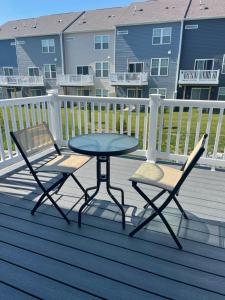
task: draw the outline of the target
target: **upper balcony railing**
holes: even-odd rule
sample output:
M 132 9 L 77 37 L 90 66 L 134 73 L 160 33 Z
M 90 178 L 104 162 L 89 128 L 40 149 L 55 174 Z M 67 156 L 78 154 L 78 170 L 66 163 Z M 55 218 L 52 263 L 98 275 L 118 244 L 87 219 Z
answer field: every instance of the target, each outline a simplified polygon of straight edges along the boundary
M 179 84 L 200 84 L 213 85 L 217 85 L 219 82 L 219 76 L 220 70 L 181 70 L 180 73 L 179 80 Z
M 116 86 L 139 86 L 148 85 L 148 73 L 146 72 L 136 73 L 122 72 L 118 72 L 116 73 L 111 73 L 110 76 L 110 84 Z
M 58 145 L 63 146 L 67 145 L 70 138 L 78 135 L 99 132 L 110 132 L 135 136 L 139 141 L 139 149 L 135 154 L 144 156 L 150 161 L 161 159 L 181 162 L 186 160 L 190 151 L 196 144 L 203 133 L 208 133 L 209 137 L 205 145 L 205 151 L 199 163 L 214 167 L 225 167 L 225 101 L 182 100 L 170 99 L 161 99 L 159 95 L 151 95 L 151 98 L 133 98 L 70 96 L 59 95 L 52 93 L 45 96 L 0 100 L 0 169 L 10 165 L 21 159 L 17 150 L 10 137 L 10 132 L 47 122 Z
M 13 76 L 0 76 L 0 86 L 5 87 L 31 87 L 44 86 L 43 76 L 25 76 L 15 75 L 17 76 L 11 75 Z
M 67 74 L 65 75 L 57 75 L 57 84 L 60 86 L 93 86 L 94 84 L 94 80 L 93 75 L 77 75 Z

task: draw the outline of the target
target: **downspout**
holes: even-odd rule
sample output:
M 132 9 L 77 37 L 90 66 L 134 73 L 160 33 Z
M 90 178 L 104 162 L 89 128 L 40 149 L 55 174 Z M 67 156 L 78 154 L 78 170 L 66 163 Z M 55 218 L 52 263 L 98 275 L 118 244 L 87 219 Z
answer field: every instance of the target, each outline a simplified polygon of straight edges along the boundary
M 192 0 L 189 0 L 189 2 L 186 10 L 184 16 L 183 20 L 181 20 L 180 38 L 179 45 L 178 55 L 177 64 L 176 78 L 175 82 L 174 99 L 178 98 L 177 97 L 177 92 L 178 82 L 180 66 L 181 56 L 183 40 L 184 23 L 185 20 L 190 7 L 192 2 Z

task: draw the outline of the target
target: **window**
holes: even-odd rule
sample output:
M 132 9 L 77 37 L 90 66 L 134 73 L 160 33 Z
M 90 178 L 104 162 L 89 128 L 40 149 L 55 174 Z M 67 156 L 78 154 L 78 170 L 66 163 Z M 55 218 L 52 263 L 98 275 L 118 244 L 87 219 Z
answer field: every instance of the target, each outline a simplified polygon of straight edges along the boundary
M 0 99 L 4 98 L 3 97 L 3 89 L 4 88 L 0 87 Z
M 155 45 L 170 44 L 171 42 L 171 38 L 172 28 L 170 27 L 167 27 L 163 28 L 155 28 L 153 29 L 152 44 Z
M 224 74 L 225 74 L 225 53 L 223 57 L 222 68 L 221 73 Z
M 31 91 L 31 95 L 34 97 L 35 96 L 42 96 L 42 90 L 40 89 L 32 89 Z
M 97 50 L 108 49 L 109 47 L 109 36 L 107 35 L 96 35 L 95 38 L 95 49 Z
M 194 69 L 197 70 L 213 70 L 214 66 L 214 59 L 197 59 L 196 58 L 195 63 Z
M 89 96 L 90 94 L 90 90 L 89 89 L 81 88 L 75 88 L 75 95 L 78 96 Z
M 52 64 L 45 64 L 44 67 L 44 75 L 46 79 L 55 79 L 56 77 L 56 65 Z
M 152 58 L 151 61 L 151 75 L 154 76 L 168 76 L 168 71 L 169 59 L 167 58 Z
M 35 67 L 30 67 L 32 68 L 28 68 L 28 75 L 31 76 L 39 76 L 39 68 Z
M 89 73 L 89 67 L 87 66 L 77 66 L 77 75 L 88 75 Z
M 96 77 L 108 77 L 109 73 L 109 63 L 107 62 L 97 62 L 96 65 Z
M 41 41 L 42 45 L 42 53 L 55 53 L 55 43 L 54 39 L 45 39 L 47 40 L 43 40 Z
M 225 100 L 225 87 L 220 87 L 219 86 L 218 95 L 217 99 L 220 100 Z
M 143 61 L 142 63 L 129 63 L 128 66 L 128 72 L 134 73 L 143 72 L 144 65 Z
M 138 88 L 129 88 L 131 89 L 127 89 L 127 97 L 130 98 L 142 98 L 142 89 Z
M 118 30 L 117 33 L 117 35 L 127 35 L 128 34 L 128 30 Z
M 13 76 L 13 68 L 11 67 L 3 67 L 4 75 L 7 76 Z
M 149 91 L 150 96 L 152 94 L 159 94 L 162 96 L 160 97 L 164 99 L 166 98 L 166 94 L 167 90 L 166 88 L 150 88 Z
M 96 96 L 99 97 L 108 97 L 108 90 L 100 88 L 96 88 Z
M 208 88 L 192 88 L 191 93 L 191 99 L 194 100 L 207 100 L 209 99 L 210 89 Z

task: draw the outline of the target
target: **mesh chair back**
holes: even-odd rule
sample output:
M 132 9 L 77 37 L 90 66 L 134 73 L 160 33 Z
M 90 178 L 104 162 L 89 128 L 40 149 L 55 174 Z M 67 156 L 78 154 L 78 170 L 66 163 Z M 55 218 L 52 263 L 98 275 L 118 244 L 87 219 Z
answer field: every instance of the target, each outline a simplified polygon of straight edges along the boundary
M 31 156 L 48 149 L 54 146 L 54 140 L 52 135 L 46 123 L 43 123 L 39 125 L 14 132 L 13 133 L 14 136 L 18 145 L 27 157 Z
M 208 135 L 206 134 L 204 134 L 195 147 L 189 156 L 189 157 L 186 162 L 184 169 L 185 172 L 187 169 L 194 160 L 196 156 L 199 152 L 200 150 L 204 148 L 205 141 Z

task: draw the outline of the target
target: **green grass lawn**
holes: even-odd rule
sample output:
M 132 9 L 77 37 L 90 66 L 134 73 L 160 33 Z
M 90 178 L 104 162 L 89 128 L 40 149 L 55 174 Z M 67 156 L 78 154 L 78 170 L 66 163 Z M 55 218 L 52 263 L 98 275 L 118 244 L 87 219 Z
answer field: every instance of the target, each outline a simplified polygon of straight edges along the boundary
M 210 131 L 208 149 L 208 153 L 212 153 L 213 151 L 219 115 L 218 113 L 214 112 L 212 117 L 212 121 Z M 186 136 L 187 128 L 188 116 L 188 112 L 183 112 L 182 117 L 180 137 L 179 150 L 179 154 L 183 154 Z M 198 110 L 193 108 L 189 139 L 189 151 L 194 147 L 195 135 L 198 118 Z M 171 135 L 170 152 L 174 153 L 175 149 L 177 133 L 178 123 L 178 112 L 174 111 L 172 120 Z M 169 122 L 169 111 L 164 111 L 164 121 L 162 135 L 162 151 L 166 150 Z M 219 143 L 218 152 L 224 152 L 225 144 L 225 115 L 223 115 L 223 119 Z M 140 146 L 141 148 L 143 145 L 143 138 L 144 116 L 144 112 L 140 112 L 139 132 Z M 208 113 L 203 111 L 200 132 L 202 135 L 206 130 L 207 123 L 208 119 Z M 4 148 L 7 149 L 2 111 L 0 111 L 0 120 L 2 132 L 3 136 Z M 64 108 L 61 109 L 63 136 L 65 140 L 66 138 L 65 119 L 66 117 Z M 72 111 L 68 107 L 68 116 L 69 132 L 70 138 L 72 135 Z M 132 136 L 136 135 L 135 134 L 135 127 L 136 113 L 134 110 L 131 114 L 131 118 L 132 122 L 131 131 Z M 75 130 L 76 136 L 78 133 L 77 112 L 77 108 L 75 107 L 73 112 L 75 117 Z M 127 131 L 128 127 L 128 113 L 126 110 L 124 113 L 124 130 Z M 84 112 L 85 111 L 81 110 L 81 125 L 82 133 L 84 133 Z M 95 119 L 95 130 L 98 130 L 98 112 L 96 109 L 94 113 Z M 105 130 L 105 111 L 103 110 L 101 114 L 102 124 L 102 129 Z M 116 117 L 116 128 L 119 133 L 119 122 L 120 112 L 118 109 Z M 12 130 L 11 111 L 7 110 L 8 117 L 10 130 Z M 112 113 L 110 110 L 109 117 L 109 130 L 112 130 Z M 19 117 L 17 109 L 15 109 L 15 116 L 18 129 L 19 127 Z M 22 110 L 24 127 L 26 126 L 25 121 L 25 112 L 24 107 Z M 88 125 L 89 133 L 91 130 L 90 115 L 88 112 L 88 118 L 89 120 Z M 31 109 L 29 109 L 29 115 L 31 121 Z M 35 111 L 35 116 L 37 121 L 37 111 Z M 41 114 L 43 118 L 43 112 L 41 109 Z M 160 119 L 160 113 L 159 116 Z

